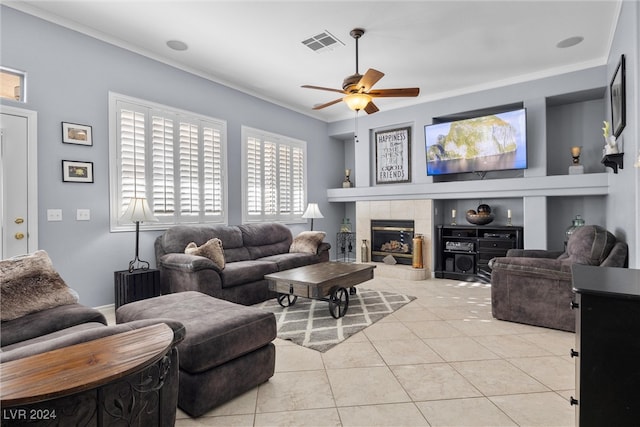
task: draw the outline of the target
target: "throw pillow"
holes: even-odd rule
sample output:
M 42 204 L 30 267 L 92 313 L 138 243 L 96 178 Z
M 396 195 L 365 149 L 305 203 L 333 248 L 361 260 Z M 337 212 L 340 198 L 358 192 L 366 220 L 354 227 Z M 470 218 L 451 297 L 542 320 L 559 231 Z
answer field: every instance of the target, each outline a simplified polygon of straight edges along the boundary
M 290 247 L 290 252 L 301 253 L 307 253 L 316 254 L 318 247 L 323 241 L 327 233 L 320 231 L 303 231 L 295 237 Z
M 47 253 L 43 250 L 39 250 L 34 253 L 15 257 L 0 261 L 0 294 L 1 312 L 0 317 L 2 321 L 12 320 L 31 313 L 63 305 L 73 304 L 78 302 L 77 294 L 74 294 L 55 270 Z
M 225 263 L 224 252 L 222 242 L 219 238 L 213 238 L 202 245 L 198 247 L 195 242 L 189 243 L 185 249 L 185 254 L 199 255 L 210 259 L 221 269 L 225 269 Z

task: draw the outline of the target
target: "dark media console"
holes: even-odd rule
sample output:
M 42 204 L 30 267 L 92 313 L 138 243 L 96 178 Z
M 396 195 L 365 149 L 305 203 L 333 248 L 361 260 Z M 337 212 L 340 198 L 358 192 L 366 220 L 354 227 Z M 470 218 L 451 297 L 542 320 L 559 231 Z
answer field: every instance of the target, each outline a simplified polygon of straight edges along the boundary
M 434 273 L 436 278 L 444 278 L 464 280 L 489 282 L 491 273 L 488 264 L 491 258 L 505 256 L 509 249 L 523 248 L 523 228 L 518 226 L 486 226 L 438 225 L 436 230 L 435 249 L 435 266 Z

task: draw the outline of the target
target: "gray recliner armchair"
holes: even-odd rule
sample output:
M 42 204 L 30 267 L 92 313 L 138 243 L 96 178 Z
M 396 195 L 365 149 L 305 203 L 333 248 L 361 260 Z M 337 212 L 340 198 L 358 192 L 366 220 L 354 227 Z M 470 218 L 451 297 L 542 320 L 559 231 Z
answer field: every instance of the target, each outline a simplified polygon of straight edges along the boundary
M 492 270 L 491 279 L 492 313 L 494 318 L 503 320 L 568 331 L 575 331 L 575 314 L 570 305 L 573 297 L 571 265 L 576 264 L 595 265 L 613 267 L 627 267 L 628 244 L 616 239 L 614 235 L 602 227 L 595 225 L 587 225 L 576 230 L 569 239 L 565 252 L 540 250 L 513 249 L 508 251 L 506 257 L 493 258 L 489 265 Z

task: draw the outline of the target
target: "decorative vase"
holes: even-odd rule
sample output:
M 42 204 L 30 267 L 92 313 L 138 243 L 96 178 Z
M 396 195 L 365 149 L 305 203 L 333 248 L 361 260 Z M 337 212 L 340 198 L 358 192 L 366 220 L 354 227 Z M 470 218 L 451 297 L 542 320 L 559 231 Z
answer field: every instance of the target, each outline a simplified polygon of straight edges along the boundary
M 343 188 L 350 188 L 352 185 L 350 178 L 351 170 L 349 169 L 345 169 L 345 177 L 343 183 Z
M 369 262 L 369 251 L 367 242 L 366 238 L 362 240 L 361 249 L 361 262 L 366 263 L 364 262 Z
M 423 240 L 423 236 L 419 234 L 416 234 L 413 239 L 413 246 L 412 267 L 418 269 L 423 268 L 423 258 L 422 254 Z
M 565 232 L 565 240 L 567 243 L 569 239 L 574 232 L 579 228 L 585 225 L 585 221 L 581 217 L 581 215 L 576 215 L 576 216 L 572 221 L 572 225 L 567 228 Z

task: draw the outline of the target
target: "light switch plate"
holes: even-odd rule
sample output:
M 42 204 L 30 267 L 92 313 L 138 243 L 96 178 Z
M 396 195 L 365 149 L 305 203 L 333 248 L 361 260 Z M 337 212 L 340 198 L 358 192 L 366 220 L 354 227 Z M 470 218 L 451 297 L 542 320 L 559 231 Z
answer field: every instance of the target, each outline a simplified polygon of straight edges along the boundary
M 48 209 L 47 212 L 47 221 L 62 221 L 62 209 Z
M 89 221 L 90 219 L 90 209 L 77 209 L 76 220 L 79 221 Z

